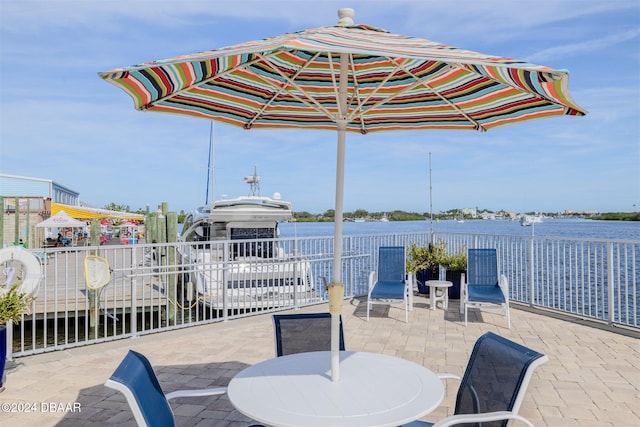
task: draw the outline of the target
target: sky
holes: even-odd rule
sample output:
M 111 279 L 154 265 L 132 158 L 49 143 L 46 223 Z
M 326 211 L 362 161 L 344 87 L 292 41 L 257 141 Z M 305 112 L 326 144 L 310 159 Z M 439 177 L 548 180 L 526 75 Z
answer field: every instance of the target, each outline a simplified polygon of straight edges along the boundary
M 347 135 L 344 198 L 344 210 L 390 211 L 437 212 L 465 207 L 520 212 L 547 212 L 578 211 L 623 212 L 640 210 L 640 8 L 639 0 L 540 0 L 536 2 L 514 0 L 314 1 L 201 1 L 179 0 L 48 1 L 0 0 L 0 173 L 49 179 L 80 193 L 80 201 L 98 208 L 113 203 L 137 210 L 167 202 L 171 211 L 190 211 L 208 200 L 248 195 L 249 188 L 242 178 L 258 169 L 263 197 L 278 192 L 298 211 L 321 213 L 335 207 L 336 133 L 312 130 L 247 130 L 184 116 L 135 111 L 130 96 L 97 76 L 99 71 L 219 48 L 239 43 L 337 23 L 337 10 L 343 6 L 355 9 L 355 22 L 488 54 L 503 56 L 570 71 L 569 90 L 574 101 L 589 112 L 585 117 L 556 117 L 499 127 L 486 132 L 426 131 L 379 132 Z M 209 169 L 209 139 L 213 140 L 213 173 Z

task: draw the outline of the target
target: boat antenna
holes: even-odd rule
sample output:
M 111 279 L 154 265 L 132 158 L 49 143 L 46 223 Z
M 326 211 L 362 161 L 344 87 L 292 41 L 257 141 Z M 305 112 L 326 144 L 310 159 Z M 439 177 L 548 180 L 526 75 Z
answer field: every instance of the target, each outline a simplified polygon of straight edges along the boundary
M 430 230 L 431 240 L 432 244 L 434 241 L 433 220 L 432 199 L 432 173 L 431 175 L 432 169 L 431 160 L 432 154 L 433 153 L 429 152 L 429 196 L 430 218 Z
M 260 191 L 259 180 L 260 182 L 260 177 L 257 173 L 257 168 L 254 164 L 254 174 L 249 176 L 244 176 L 244 181 L 250 185 L 250 196 L 259 196 Z
M 213 199 L 213 121 L 211 121 L 210 126 L 210 132 L 209 151 L 208 158 L 207 179 L 205 200 L 205 205 L 209 205 L 209 188 L 211 182 L 212 197 Z

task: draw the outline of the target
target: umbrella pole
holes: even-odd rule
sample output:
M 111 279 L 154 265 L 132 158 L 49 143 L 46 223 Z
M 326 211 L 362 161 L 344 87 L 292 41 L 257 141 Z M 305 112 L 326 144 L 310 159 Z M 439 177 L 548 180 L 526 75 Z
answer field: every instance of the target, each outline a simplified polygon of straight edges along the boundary
M 345 132 L 342 128 L 338 133 L 337 154 L 336 189 L 336 198 L 334 224 L 334 245 L 333 264 L 332 281 L 329 287 L 329 310 L 331 314 L 331 377 L 333 382 L 339 381 L 339 326 L 343 300 L 344 296 L 344 286 L 341 281 L 342 234 L 343 218 L 343 198 L 344 176 L 345 138 Z M 339 128 L 344 126 L 339 125 Z
M 339 381 L 339 326 L 344 296 L 344 286 L 341 281 L 341 268 L 342 246 L 344 176 L 347 115 L 348 54 L 340 54 L 340 74 L 338 100 L 340 116 L 337 121 L 338 133 L 337 149 L 335 205 L 334 220 L 334 247 L 332 281 L 329 287 L 329 302 L 331 317 L 331 377 L 333 382 Z

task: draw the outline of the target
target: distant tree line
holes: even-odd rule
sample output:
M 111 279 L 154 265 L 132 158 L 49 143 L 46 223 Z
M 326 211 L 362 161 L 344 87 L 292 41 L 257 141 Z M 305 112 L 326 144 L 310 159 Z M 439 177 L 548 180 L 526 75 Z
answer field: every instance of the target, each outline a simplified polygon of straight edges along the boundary
M 613 212 L 609 213 L 603 213 L 591 218 L 597 220 L 607 220 L 630 221 L 640 221 L 640 212 Z
M 358 209 L 352 212 L 344 212 L 343 217 L 346 221 L 361 219 L 368 221 L 379 221 L 386 217 L 390 221 L 403 221 L 426 220 L 430 219 L 430 213 L 409 212 L 398 210 L 382 212 L 369 212 L 363 209 Z M 333 222 L 335 217 L 335 210 L 330 209 L 322 213 L 311 213 L 306 211 L 294 212 L 293 215 L 295 220 L 299 222 Z M 590 216 L 589 219 L 600 220 L 640 221 L 640 212 L 611 212 Z M 433 213 L 433 220 L 452 220 L 462 213 L 462 209 L 451 209 L 443 212 Z M 496 212 L 485 209 L 477 209 L 477 215 L 475 218 L 469 215 L 463 215 L 465 220 L 480 219 L 483 213 L 492 214 L 505 214 L 508 212 L 501 210 Z M 129 206 L 123 204 L 109 203 L 103 207 L 109 210 L 117 211 L 132 212 Z M 178 222 L 183 223 L 186 216 L 185 210 L 181 210 L 178 215 Z M 547 217 L 561 217 L 559 213 L 542 213 Z M 146 211 L 140 208 L 133 212 L 145 215 Z M 535 212 L 526 212 L 526 214 L 535 214 Z
M 430 213 L 407 212 L 400 210 L 396 210 L 389 212 L 369 212 L 363 209 L 358 209 L 352 212 L 344 212 L 343 217 L 347 221 L 362 219 L 369 221 L 380 221 L 384 216 L 390 221 L 402 221 L 425 220 L 430 219 Z M 331 209 L 321 213 L 310 213 L 306 211 L 296 212 L 293 214 L 296 221 L 301 222 L 333 222 L 335 217 L 335 211 Z M 623 212 L 619 213 L 606 213 L 590 216 L 587 219 L 606 220 L 640 221 L 640 212 Z M 433 213 L 433 220 L 450 220 L 455 219 L 462 214 L 462 209 L 451 209 L 443 212 Z M 508 219 L 508 212 L 501 210 L 496 212 L 485 209 L 477 209 L 477 215 L 474 217 L 466 214 L 461 216 L 466 220 L 481 219 L 483 214 L 501 214 Z M 552 212 L 541 213 L 546 217 L 554 218 L 565 217 L 564 215 Z M 525 214 L 532 215 L 536 214 L 536 212 L 525 212 Z
M 369 212 L 363 209 L 358 209 L 352 212 L 343 212 L 343 220 L 350 221 L 361 219 L 368 221 L 379 221 L 385 218 L 391 221 L 409 221 L 430 219 L 429 213 L 408 212 L 399 210 L 380 212 Z M 335 217 L 335 210 L 331 209 L 319 214 L 310 213 L 305 211 L 299 212 L 294 212 L 294 217 L 297 222 L 333 222 Z M 434 219 L 453 219 L 455 215 L 455 210 L 448 212 L 434 214 Z

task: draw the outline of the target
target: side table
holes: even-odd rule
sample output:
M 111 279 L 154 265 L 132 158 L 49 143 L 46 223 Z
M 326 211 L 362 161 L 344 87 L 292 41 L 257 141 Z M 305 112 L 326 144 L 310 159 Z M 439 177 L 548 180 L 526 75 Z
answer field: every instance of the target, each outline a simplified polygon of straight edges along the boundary
M 425 285 L 430 287 L 430 297 L 431 309 L 435 311 L 437 302 L 440 301 L 443 303 L 443 309 L 446 310 L 448 309 L 448 289 L 454 284 L 450 281 L 440 280 L 429 280 L 425 282 Z

